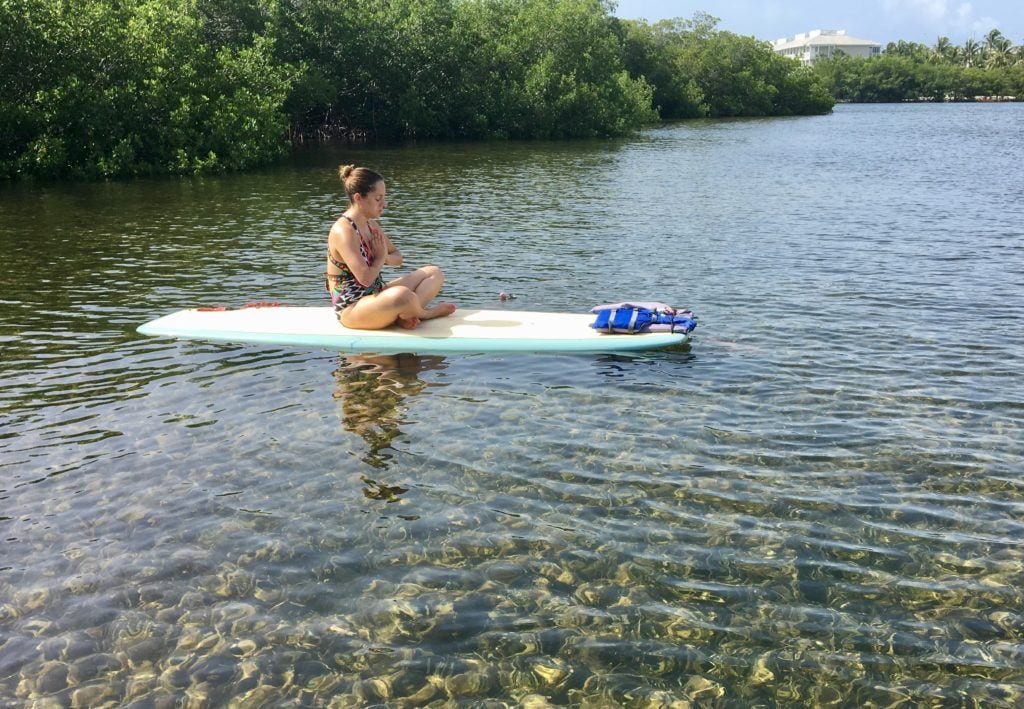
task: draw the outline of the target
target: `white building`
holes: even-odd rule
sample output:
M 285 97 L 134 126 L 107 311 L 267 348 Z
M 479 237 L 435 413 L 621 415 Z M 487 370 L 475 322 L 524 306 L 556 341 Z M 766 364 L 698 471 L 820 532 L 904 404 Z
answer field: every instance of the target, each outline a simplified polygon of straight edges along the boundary
M 869 57 L 881 54 L 881 45 L 873 41 L 848 36 L 845 30 L 822 30 L 818 29 L 772 42 L 774 51 L 785 56 L 799 59 L 803 65 L 807 66 L 822 58 L 830 58 L 840 53 L 853 57 Z

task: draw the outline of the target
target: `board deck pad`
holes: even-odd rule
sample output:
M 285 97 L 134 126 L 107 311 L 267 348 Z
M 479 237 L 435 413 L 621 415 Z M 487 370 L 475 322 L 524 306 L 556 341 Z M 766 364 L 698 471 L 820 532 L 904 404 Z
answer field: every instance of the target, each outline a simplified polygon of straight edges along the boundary
M 591 328 L 595 315 L 504 310 L 459 309 L 453 315 L 422 322 L 418 328 L 409 330 L 394 326 L 381 330 L 359 330 L 342 327 L 331 307 L 297 307 L 279 306 L 221 310 L 186 309 L 178 311 L 146 323 L 138 328 L 139 333 L 179 338 L 247 343 L 316 346 L 347 352 L 359 352 L 435 354 L 481 352 L 609 352 L 653 349 L 684 343 L 688 335 L 678 333 L 602 334 Z

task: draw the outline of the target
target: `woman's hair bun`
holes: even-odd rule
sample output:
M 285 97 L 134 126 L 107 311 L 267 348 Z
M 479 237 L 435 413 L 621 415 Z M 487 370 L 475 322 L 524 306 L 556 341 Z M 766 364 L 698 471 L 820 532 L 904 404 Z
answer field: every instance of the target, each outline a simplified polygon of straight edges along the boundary
M 339 175 L 343 183 L 346 194 L 351 198 L 356 194 L 365 195 L 375 188 L 376 184 L 383 180 L 382 176 L 370 169 L 365 167 L 358 167 L 354 165 L 344 165 L 339 167 Z

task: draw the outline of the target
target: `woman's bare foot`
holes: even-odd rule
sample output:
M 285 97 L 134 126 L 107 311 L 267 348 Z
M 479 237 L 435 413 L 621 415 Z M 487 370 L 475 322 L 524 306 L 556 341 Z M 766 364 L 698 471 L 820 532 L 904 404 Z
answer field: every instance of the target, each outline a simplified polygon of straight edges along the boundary
M 419 326 L 420 322 L 421 322 L 420 318 L 415 317 L 407 318 L 402 317 L 398 317 L 396 322 L 401 328 L 412 330 Z
M 423 319 L 430 319 L 447 316 L 453 314 L 457 308 L 454 303 L 440 303 L 426 310 Z

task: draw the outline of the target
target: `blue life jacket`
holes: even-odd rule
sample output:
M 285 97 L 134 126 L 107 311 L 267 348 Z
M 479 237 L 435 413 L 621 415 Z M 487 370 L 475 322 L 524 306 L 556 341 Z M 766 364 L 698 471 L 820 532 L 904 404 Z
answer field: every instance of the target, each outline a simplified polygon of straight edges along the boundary
M 647 331 L 656 331 L 689 334 L 696 326 L 696 318 L 691 311 L 669 311 L 653 309 L 627 304 L 595 311 L 597 316 L 591 327 L 603 332 L 634 334 Z

